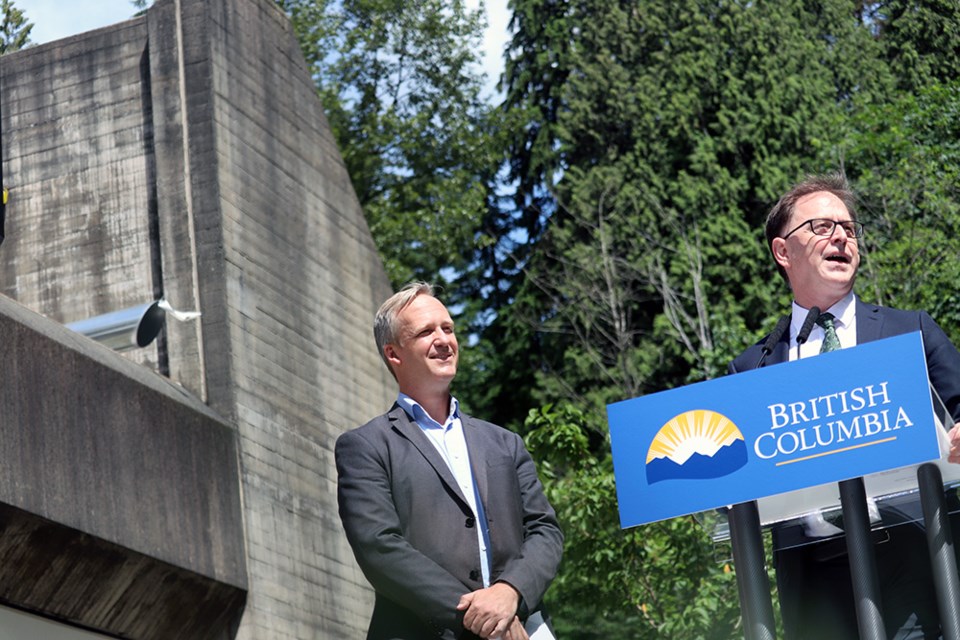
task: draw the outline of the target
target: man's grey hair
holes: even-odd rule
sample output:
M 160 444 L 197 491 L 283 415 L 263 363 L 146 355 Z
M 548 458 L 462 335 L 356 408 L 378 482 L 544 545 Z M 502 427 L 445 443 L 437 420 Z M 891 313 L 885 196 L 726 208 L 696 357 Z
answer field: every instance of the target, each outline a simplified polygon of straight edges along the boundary
M 390 343 L 396 343 L 398 339 L 399 325 L 398 317 L 403 310 L 411 304 L 416 297 L 423 295 L 434 296 L 434 285 L 424 282 L 411 282 L 387 299 L 380 307 L 376 314 L 374 324 L 374 335 L 378 351 L 388 369 L 393 375 L 393 370 L 384 352 L 385 346 Z

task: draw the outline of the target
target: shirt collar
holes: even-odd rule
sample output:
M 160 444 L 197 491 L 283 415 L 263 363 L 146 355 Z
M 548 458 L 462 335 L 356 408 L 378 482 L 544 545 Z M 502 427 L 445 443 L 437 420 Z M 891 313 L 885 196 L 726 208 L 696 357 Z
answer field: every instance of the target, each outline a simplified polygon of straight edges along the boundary
M 836 328 L 853 326 L 855 319 L 856 298 L 855 294 L 851 291 L 828 309 L 821 311 L 830 313 L 834 316 Z M 791 336 L 796 336 L 807 315 L 808 310 L 802 307 L 794 301 L 792 307 Z
M 828 309 L 827 311 L 833 315 L 837 324 L 841 327 L 846 327 L 851 326 L 855 321 L 855 302 L 856 298 L 852 291 L 843 298 Z
M 411 418 L 424 428 L 444 428 L 444 425 L 449 423 L 455 419 L 459 419 L 459 401 L 451 395 L 450 400 L 449 414 L 443 425 L 434 420 L 422 407 L 418 402 L 411 397 L 401 392 L 398 395 L 397 402 Z

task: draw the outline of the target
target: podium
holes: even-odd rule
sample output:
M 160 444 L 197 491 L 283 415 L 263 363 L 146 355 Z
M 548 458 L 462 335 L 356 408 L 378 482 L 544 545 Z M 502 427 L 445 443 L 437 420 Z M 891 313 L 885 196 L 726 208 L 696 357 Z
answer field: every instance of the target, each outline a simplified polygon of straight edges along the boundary
M 764 527 L 774 530 L 780 547 L 808 544 L 831 535 L 844 541 L 849 558 L 861 638 L 885 638 L 871 530 L 924 521 L 926 529 L 944 638 L 958 638 L 960 590 L 943 487 L 960 485 L 960 466 L 946 463 L 946 430 L 953 422 L 928 382 L 921 334 L 913 333 L 647 396 L 609 405 L 608 412 L 621 526 L 627 527 L 672 517 L 719 509 L 727 512 L 745 634 L 749 640 L 775 638 L 772 605 L 762 543 Z M 884 524 L 881 514 L 898 515 Z
M 886 639 L 882 615 L 882 601 L 873 552 L 872 532 L 891 527 L 912 525 L 921 520 L 925 528 L 932 567 L 943 638 L 947 640 L 960 640 L 960 588 L 948 508 L 943 490 L 958 486 L 954 470 L 946 482 L 941 472 L 944 462 L 938 461 L 914 467 L 916 474 L 912 489 L 889 496 L 875 497 L 864 489 L 872 478 L 857 478 L 837 483 L 838 505 L 829 504 L 824 510 L 844 514 L 844 532 L 814 541 L 789 536 L 778 546 L 809 544 L 831 539 L 844 542 L 850 559 L 851 576 L 861 639 Z M 737 576 L 745 636 L 748 640 L 775 639 L 773 612 L 762 538 L 762 510 L 755 501 L 732 506 L 727 512 L 728 530 L 714 534 L 714 540 L 730 538 Z M 792 520 L 767 523 L 768 528 L 786 530 L 802 528 L 802 518 L 821 516 L 823 510 L 816 510 Z M 885 523 L 881 516 L 889 509 L 901 515 L 897 522 Z M 872 512 L 871 503 L 876 505 L 879 518 Z

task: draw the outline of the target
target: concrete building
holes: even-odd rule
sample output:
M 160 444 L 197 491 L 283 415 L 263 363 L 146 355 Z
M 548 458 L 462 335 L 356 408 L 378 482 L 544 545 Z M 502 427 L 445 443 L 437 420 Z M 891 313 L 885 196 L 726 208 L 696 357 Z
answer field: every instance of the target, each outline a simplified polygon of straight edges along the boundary
M 283 639 L 363 637 L 373 595 L 355 564 L 336 516 L 335 436 L 383 411 L 394 398 L 395 385 L 376 353 L 370 328 L 373 313 L 391 290 L 287 18 L 271 0 L 158 0 L 143 17 L 0 58 L 4 177 L 10 196 L 0 267 L 0 344 L 5 374 L 0 403 L 0 603 L 100 634 L 126 638 Z M 203 316 L 183 323 L 168 318 L 164 332 L 149 347 L 119 355 L 61 325 L 161 298 Z

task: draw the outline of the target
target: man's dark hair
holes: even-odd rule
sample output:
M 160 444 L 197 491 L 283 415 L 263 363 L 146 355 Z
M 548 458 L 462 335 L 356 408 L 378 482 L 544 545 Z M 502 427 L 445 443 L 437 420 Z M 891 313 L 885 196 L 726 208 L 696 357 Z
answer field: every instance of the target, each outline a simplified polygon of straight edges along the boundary
M 766 221 L 765 234 L 768 247 L 772 251 L 772 241 L 784 233 L 794 211 L 797 201 L 810 194 L 821 192 L 829 192 L 841 200 L 847 208 L 852 220 L 857 220 L 857 214 L 855 206 L 855 197 L 845 177 L 838 173 L 813 175 L 796 184 L 781 197 L 768 214 Z M 777 267 L 782 277 L 786 278 L 786 273 L 778 262 Z

